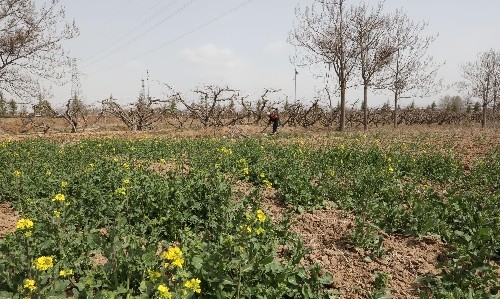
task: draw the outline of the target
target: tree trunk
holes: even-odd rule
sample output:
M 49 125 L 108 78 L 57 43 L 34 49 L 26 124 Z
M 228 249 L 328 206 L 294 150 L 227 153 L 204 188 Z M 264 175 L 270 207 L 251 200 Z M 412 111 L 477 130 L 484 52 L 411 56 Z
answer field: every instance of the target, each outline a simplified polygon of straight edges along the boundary
M 364 94 L 363 103 L 363 119 L 364 131 L 366 132 L 368 128 L 368 119 L 367 110 L 368 112 L 367 103 L 368 86 L 365 82 L 363 90 Z
M 493 92 L 493 100 L 492 117 L 494 118 L 496 110 L 497 100 L 497 83 L 495 80 L 495 88 Z
M 487 102 L 486 99 L 483 99 L 482 111 L 481 126 L 483 128 L 485 127 L 486 119 Z
M 398 127 L 397 126 L 397 124 L 398 110 L 397 112 L 398 106 L 398 94 L 397 90 L 394 94 L 394 107 L 393 120 L 394 128 Z
M 341 104 L 340 111 L 340 118 L 339 131 L 344 131 L 345 129 L 345 113 L 346 93 L 346 83 L 347 82 L 343 81 L 340 83 L 341 93 L 341 101 L 340 106 Z

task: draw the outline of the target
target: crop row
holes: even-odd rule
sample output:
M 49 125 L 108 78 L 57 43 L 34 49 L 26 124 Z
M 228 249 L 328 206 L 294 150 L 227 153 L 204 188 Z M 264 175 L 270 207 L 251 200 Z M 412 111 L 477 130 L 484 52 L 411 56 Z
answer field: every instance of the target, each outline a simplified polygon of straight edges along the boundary
M 193 296 L 203 298 L 311 298 L 328 297 L 331 292 L 330 276 L 318 267 L 304 267 L 299 263 L 307 252 L 299 238 L 290 232 L 287 217 L 279 222 L 273 221 L 262 211 L 260 190 L 274 188 L 276 197 L 294 211 L 332 206 L 353 212 L 358 219 L 359 230 L 366 229 L 368 224 L 392 233 L 411 235 L 437 235 L 448 244 L 447 259 L 440 265 L 441 275 L 425 277 L 422 281 L 432 296 L 439 298 L 489 298 L 497 291 L 500 230 L 500 171 L 499 150 L 493 150 L 485 160 L 466 172 L 454 154 L 421 144 L 394 144 L 383 149 L 376 140 L 360 136 L 352 139 L 324 139 L 313 142 L 298 138 L 292 140 L 251 138 L 234 141 L 223 139 L 145 139 L 139 140 L 89 139 L 66 145 L 40 140 L 0 143 L 0 201 L 10 202 L 24 219 L 15 232 L 0 240 L 0 291 L 20 297 L 42 297 L 59 296 L 63 293 L 81 298 L 106 298 L 114 296 L 132 298 L 181 298 Z M 361 239 L 356 240 L 359 246 L 370 246 Z

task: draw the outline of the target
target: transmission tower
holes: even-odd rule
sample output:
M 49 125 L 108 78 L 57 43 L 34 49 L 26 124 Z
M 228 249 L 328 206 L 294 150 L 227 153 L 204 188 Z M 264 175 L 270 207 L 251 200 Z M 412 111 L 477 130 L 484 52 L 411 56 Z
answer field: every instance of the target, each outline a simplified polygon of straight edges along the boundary
M 77 64 L 77 60 L 78 59 L 74 58 L 70 61 L 71 69 L 71 75 L 72 73 L 71 80 L 72 85 L 71 88 L 71 98 L 75 100 L 79 99 L 79 98 L 81 94 L 81 88 L 80 77 L 81 73 L 78 70 Z

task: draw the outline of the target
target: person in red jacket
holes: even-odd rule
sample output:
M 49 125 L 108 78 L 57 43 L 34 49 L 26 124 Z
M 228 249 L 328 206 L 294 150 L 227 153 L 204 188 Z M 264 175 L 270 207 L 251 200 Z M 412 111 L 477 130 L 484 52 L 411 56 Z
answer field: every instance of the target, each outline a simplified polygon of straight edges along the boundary
M 275 134 L 279 125 L 279 119 L 278 110 L 276 109 L 275 108 L 271 114 L 270 113 L 269 120 L 269 124 L 272 123 L 272 134 Z

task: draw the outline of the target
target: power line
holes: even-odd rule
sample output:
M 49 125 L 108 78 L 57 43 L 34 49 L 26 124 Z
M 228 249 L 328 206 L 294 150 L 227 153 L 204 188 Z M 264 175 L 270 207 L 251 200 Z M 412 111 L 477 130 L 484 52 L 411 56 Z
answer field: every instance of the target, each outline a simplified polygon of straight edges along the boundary
M 101 26 L 106 27 L 111 21 L 111 20 L 121 13 L 132 1 L 133 0 L 127 0 L 125 4 L 121 5 L 120 9 L 115 11 L 112 17 L 108 18 L 108 20 Z
M 108 53 L 90 61 L 83 66 L 84 68 L 96 63 L 112 55 L 126 47 L 141 38 L 145 35 L 149 33 L 173 17 L 177 15 L 197 0 L 190 0 L 175 11 L 152 26 L 136 35 L 121 45 L 114 48 Z M 118 39 L 118 41 L 131 34 L 135 29 L 123 35 Z M 178 0 L 173 0 L 168 7 L 169 7 Z M 144 24 L 149 22 L 149 20 L 142 23 Z M 107 48 L 110 49 L 109 45 Z M 100 51 L 103 52 L 105 51 Z
M 155 16 L 162 12 L 174 2 L 178 1 L 176 0 L 172 0 L 168 5 L 163 7 L 162 9 L 158 11 L 153 15 L 146 18 L 143 22 L 136 26 L 131 30 L 125 33 L 112 41 L 105 47 L 98 51 L 83 59 L 83 61 L 87 61 L 104 52 L 113 46 L 118 42 L 130 35 L 137 30 L 153 20 Z M 160 4 L 164 1 L 162 0 L 161 0 L 157 2 L 144 14 L 147 14 L 152 10 L 159 4 Z M 112 17 L 108 19 L 108 21 L 101 27 L 106 27 L 111 21 L 114 17 Z M 126 6 L 131 3 L 132 0 L 129 0 L 122 8 Z M 114 16 L 118 15 L 118 13 L 115 13 Z
M 162 44 L 155 48 L 149 50 L 131 59 L 136 60 L 150 54 L 167 46 L 199 30 L 216 22 L 246 6 L 255 1 L 256 0 L 247 0 L 242 2 L 238 5 L 209 20 L 174 38 Z M 119 63 L 92 73 L 97 73 L 113 69 L 120 66 L 125 63 Z

